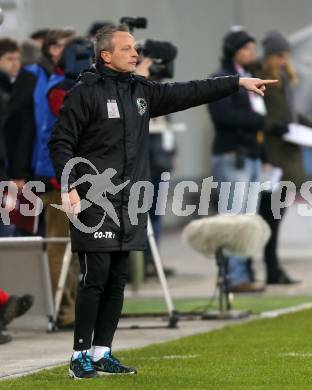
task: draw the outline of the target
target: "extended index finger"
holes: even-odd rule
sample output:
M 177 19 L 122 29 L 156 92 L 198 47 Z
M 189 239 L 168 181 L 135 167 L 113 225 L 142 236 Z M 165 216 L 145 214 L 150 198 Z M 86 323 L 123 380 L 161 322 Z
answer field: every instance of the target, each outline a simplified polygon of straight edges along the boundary
M 262 80 L 260 81 L 264 84 L 276 84 L 280 81 L 278 80 Z

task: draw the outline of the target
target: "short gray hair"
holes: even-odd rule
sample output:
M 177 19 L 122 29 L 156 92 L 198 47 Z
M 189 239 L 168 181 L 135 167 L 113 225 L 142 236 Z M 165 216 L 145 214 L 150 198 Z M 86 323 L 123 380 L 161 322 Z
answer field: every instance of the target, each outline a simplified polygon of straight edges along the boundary
M 120 31 L 127 32 L 129 32 L 129 28 L 126 24 L 122 24 L 118 25 L 111 24 L 105 26 L 98 30 L 98 31 L 96 35 L 95 46 L 95 51 L 96 59 L 100 59 L 100 55 L 103 50 L 108 51 L 113 51 L 112 42 L 113 33 Z

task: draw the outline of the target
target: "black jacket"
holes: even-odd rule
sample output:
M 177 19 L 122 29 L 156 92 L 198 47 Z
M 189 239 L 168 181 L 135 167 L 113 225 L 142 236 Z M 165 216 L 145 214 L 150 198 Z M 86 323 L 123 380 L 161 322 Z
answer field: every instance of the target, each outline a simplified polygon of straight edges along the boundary
M 102 226 L 96 234 L 83 233 L 71 224 L 72 250 L 77 251 L 97 251 L 142 250 L 146 249 L 146 239 L 147 217 L 146 213 L 138 214 L 138 225 L 132 225 L 129 218 L 128 205 L 131 185 L 139 180 L 150 180 L 148 146 L 150 117 L 164 115 L 220 99 L 238 90 L 238 76 L 180 83 L 159 83 L 149 81 L 142 77 L 131 74 L 124 74 L 113 71 L 103 65 L 98 65 L 96 70 L 85 72 L 78 83 L 66 97 L 58 120 L 55 126 L 49 143 L 50 153 L 58 179 L 60 180 L 64 166 L 74 156 L 84 157 L 93 163 L 100 174 L 108 168 L 114 168 L 118 173 L 111 179 L 116 186 L 130 179 L 130 184 L 115 195 L 107 193 L 107 199 L 112 202 L 120 223 L 120 228 L 107 214 Z M 79 214 L 79 221 L 88 226 L 97 226 L 104 214 L 102 207 L 94 204 Z M 78 164 L 70 176 L 70 185 L 83 175 L 96 173 L 86 164 Z M 113 99 L 117 101 L 120 118 L 108 118 L 107 101 Z M 79 194 L 83 199 L 90 187 L 89 182 L 76 187 Z M 105 232 L 113 233 L 107 236 Z
M 32 174 L 31 170 L 32 154 L 35 136 L 35 124 L 34 117 L 33 96 L 36 80 L 34 75 L 25 70 L 21 70 L 14 83 L 11 83 L 2 73 L 0 77 L 0 89 L 7 91 L 8 95 L 7 107 L 3 119 L 3 133 L 5 141 L 7 160 L 7 173 L 9 178 L 16 179 L 30 179 Z
M 259 136 L 258 132 L 264 130 L 264 121 L 265 117 L 257 113 L 252 110 L 249 98 L 248 93 L 245 89 L 240 89 L 237 93 L 233 94 L 225 99 L 213 103 L 208 106 L 215 129 L 215 136 L 213 144 L 213 154 L 217 155 L 229 152 L 238 151 L 243 152 L 250 157 L 255 158 L 261 157 L 263 152 L 263 146 L 258 142 L 263 140 Z M 221 76 L 232 75 L 237 73 L 233 65 L 224 62 L 223 67 L 213 76 Z
M 4 73 L 0 72 L 0 180 L 8 180 L 7 171 L 7 151 L 4 130 L 4 125 L 6 118 L 8 106 L 9 101 L 11 93 L 11 84 L 9 79 Z

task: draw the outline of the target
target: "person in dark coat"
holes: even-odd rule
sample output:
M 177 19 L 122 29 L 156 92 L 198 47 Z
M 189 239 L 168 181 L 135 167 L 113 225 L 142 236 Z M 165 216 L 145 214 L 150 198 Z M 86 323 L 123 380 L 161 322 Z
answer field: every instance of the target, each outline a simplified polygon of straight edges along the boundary
M 76 303 L 76 313 L 74 337 L 74 352 L 71 359 L 69 373 L 74 378 L 85 378 L 96 377 L 98 373 L 136 373 L 135 369 L 124 365 L 111 354 L 111 346 L 122 308 L 125 283 L 128 274 L 127 265 L 130 250 L 146 250 L 147 211 L 133 216 L 135 205 L 129 204 L 132 186 L 139 181 L 148 181 L 150 177 L 148 148 L 149 118 L 167 114 L 221 99 L 237 91 L 241 86 L 262 95 L 266 85 L 273 82 L 249 78 L 241 78 L 237 75 L 182 83 L 164 83 L 152 82 L 134 74 L 138 57 L 135 40 L 126 26 L 106 26 L 98 32 L 96 43 L 96 66 L 82 75 L 79 82 L 66 97 L 49 144 L 50 152 L 58 180 L 61 184 L 63 207 L 70 217 L 72 249 L 78 253 L 83 276 L 80 285 Z M 68 163 L 75 157 L 81 158 L 72 170 Z M 68 180 L 61 182 L 62 174 L 68 174 Z M 97 193 L 88 198 L 96 187 Z M 81 184 L 75 185 L 78 180 Z
M 2 137 L 1 150 L 2 148 L 1 166 L 6 168 L 3 175 L 9 179 L 14 181 L 18 188 L 22 189 L 26 181 L 30 179 L 32 175 L 31 161 L 35 134 L 35 129 L 33 99 L 32 99 L 36 81 L 35 76 L 21 68 L 20 50 L 17 42 L 9 38 L 2 38 L 0 41 L 0 79 L 1 109 L 1 127 Z M 15 228 L 12 226 L 2 225 L 0 234 L 4 236 L 13 235 Z
M 247 213 L 249 183 L 259 181 L 261 166 L 261 157 L 263 148 L 265 111 L 265 106 L 262 98 L 243 89 L 225 99 L 212 103 L 208 107 L 215 130 L 212 154 L 212 173 L 214 178 L 219 184 L 219 203 L 228 204 L 227 208 L 232 209 L 235 189 L 235 198 L 241 202 L 241 213 Z M 231 28 L 224 38 L 223 45 L 223 55 L 220 69 L 213 76 L 224 76 L 238 73 L 243 77 L 252 76 L 249 67 L 256 58 L 256 49 L 255 38 L 248 32 L 242 28 Z M 237 256 L 229 256 L 229 271 L 231 290 L 235 292 L 257 292 L 263 290 L 263 286 L 259 286 L 255 282 L 250 259 Z M 225 199 L 228 193 L 220 189 L 223 182 L 231 183 L 230 195 Z M 246 188 L 240 191 L 236 184 L 242 182 Z M 226 212 L 221 210 L 217 211 Z

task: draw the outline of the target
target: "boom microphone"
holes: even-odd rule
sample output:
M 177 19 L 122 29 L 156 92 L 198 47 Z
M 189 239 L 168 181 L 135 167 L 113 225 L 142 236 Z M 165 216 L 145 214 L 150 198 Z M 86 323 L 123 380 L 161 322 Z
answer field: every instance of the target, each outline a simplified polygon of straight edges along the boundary
M 206 256 L 210 256 L 215 254 L 220 248 L 225 255 L 233 255 L 247 257 L 253 257 L 259 255 L 270 238 L 271 233 L 270 228 L 266 221 L 260 216 L 256 214 L 254 215 L 222 215 L 200 219 L 190 222 L 184 229 L 182 235 L 182 239 L 189 244 L 192 248 Z

